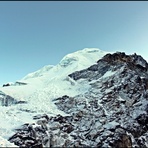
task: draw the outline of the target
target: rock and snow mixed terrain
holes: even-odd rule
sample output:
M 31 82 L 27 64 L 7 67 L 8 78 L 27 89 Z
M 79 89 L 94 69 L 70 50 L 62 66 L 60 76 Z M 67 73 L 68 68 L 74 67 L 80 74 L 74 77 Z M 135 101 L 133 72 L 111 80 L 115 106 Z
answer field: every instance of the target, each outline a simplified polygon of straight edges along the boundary
M 0 146 L 12 146 L 14 144 L 20 147 L 85 147 L 141 147 L 148 147 L 148 64 L 142 57 L 135 54 L 131 55 L 127 55 L 119 52 L 111 54 L 111 53 L 101 51 L 98 49 L 92 48 L 88 48 L 68 55 L 63 58 L 58 65 L 54 66 L 50 65 L 43 68 L 26 76 L 18 82 L 10 86 L 0 88 L 0 102 L 1 100 L 0 113 L 1 120 L 0 129 Z

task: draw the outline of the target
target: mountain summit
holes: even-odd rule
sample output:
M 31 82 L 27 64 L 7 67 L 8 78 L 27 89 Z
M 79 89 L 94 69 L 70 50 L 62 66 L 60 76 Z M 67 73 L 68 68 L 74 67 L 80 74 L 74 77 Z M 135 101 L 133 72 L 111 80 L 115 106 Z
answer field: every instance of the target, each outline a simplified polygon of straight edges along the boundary
M 108 52 L 101 51 L 100 49 L 94 48 L 85 48 L 85 49 L 77 51 L 73 53 L 68 54 L 62 58 L 62 60 L 58 63 L 60 64 L 54 65 L 56 66 L 50 65 L 44 66 L 44 67 L 37 71 L 29 74 L 22 79 L 22 80 L 26 80 L 32 78 L 40 77 L 46 75 L 46 73 L 49 77 L 53 77 L 58 76 L 59 73 L 63 73 L 63 75 L 74 72 L 76 70 L 81 70 L 93 64 L 99 59 L 103 57 L 104 55 L 108 53 Z
M 3 100 L 12 102 L 12 104 L 8 103 L 3 111 L 8 119 L 15 113 L 15 120 L 18 121 L 18 117 L 22 116 L 19 123 L 15 126 L 9 121 L 8 124 L 12 126 L 9 131 L 13 130 L 12 136 L 5 134 L 3 137 L 7 136 L 9 141 L 20 147 L 100 147 L 113 147 L 117 148 L 128 147 L 148 147 L 148 67 L 148 63 L 139 55 L 135 54 L 131 55 L 127 55 L 123 52 L 109 53 L 101 51 L 97 49 L 85 49 L 68 55 L 63 58 L 58 65 L 46 67 L 38 71 L 28 75 L 21 81 L 27 85 L 13 86 L 2 88 Z

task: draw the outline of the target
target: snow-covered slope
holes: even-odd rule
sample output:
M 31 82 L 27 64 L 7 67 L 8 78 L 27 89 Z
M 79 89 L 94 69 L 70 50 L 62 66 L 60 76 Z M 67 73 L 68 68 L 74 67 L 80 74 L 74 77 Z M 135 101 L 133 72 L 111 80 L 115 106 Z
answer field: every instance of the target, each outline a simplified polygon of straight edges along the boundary
M 88 67 L 93 64 L 99 59 L 107 53 L 95 48 L 85 48 L 85 49 L 66 55 L 60 62 L 60 63 L 55 66 L 51 66 L 51 65 L 43 67 L 43 68 L 35 72 L 31 73 L 26 76 L 21 80 L 20 81 L 27 84 L 28 85 L 19 86 L 15 86 L 5 87 L 1 88 L 2 91 L 7 94 L 17 99 L 22 101 L 26 101 L 31 103 L 31 107 L 33 110 L 33 106 L 37 107 L 37 102 L 41 108 L 41 106 L 43 102 L 43 100 L 48 100 L 52 99 L 56 97 L 60 97 L 61 95 L 65 94 L 73 96 L 79 93 L 80 93 L 81 90 L 77 90 L 77 88 L 80 88 L 79 84 L 75 83 L 72 79 L 68 77 L 69 74 L 75 71 L 81 70 Z M 29 104 L 25 106 L 29 107 Z M 67 86 L 71 86 L 69 87 L 67 89 Z M 46 106 L 43 103 L 44 107 Z
M 0 90 L 6 94 L 14 98 L 18 101 L 23 101 L 27 103 L 22 103 L 15 105 L 4 107 L 0 106 L 0 117 L 3 122 L 0 127 L 0 135 L 6 139 L 12 135 L 13 133 L 12 129 L 14 129 L 25 122 L 33 122 L 32 116 L 40 113 L 44 113 L 56 115 L 58 114 L 65 115 L 65 113 L 57 109 L 57 107 L 53 104 L 52 100 L 63 95 L 75 96 L 76 95 L 85 93 L 89 89 L 90 85 L 78 83 L 69 77 L 67 76 L 75 71 L 78 71 L 88 67 L 93 64 L 94 64 L 101 58 L 108 53 L 95 48 L 85 48 L 85 49 L 66 55 L 58 64 L 54 66 L 52 65 L 48 65 L 35 72 L 29 74 L 16 83 L 14 85 L 7 87 L 1 87 Z M 18 82 L 22 83 L 22 85 L 18 85 Z

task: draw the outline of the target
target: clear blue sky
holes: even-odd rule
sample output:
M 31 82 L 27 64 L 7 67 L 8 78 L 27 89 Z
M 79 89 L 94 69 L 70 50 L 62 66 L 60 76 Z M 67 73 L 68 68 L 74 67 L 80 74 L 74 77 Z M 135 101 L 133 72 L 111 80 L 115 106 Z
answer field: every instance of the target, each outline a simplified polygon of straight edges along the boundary
M 55 65 L 59 62 L 64 55 L 88 47 L 95 47 L 107 51 L 124 51 L 127 53 L 135 53 L 141 54 L 144 58 L 148 60 L 148 2 L 132 1 L 134 2 L 114 1 L 110 2 L 88 1 L 81 2 L 77 1 L 66 2 L 66 1 L 61 2 L 47 1 L 26 1 L 22 2 L 16 1 L 1 1 L 0 4 L 0 65 L 1 69 L 0 76 L 0 84 L 11 81 L 15 81 L 20 79 L 29 73 L 37 70 L 46 65 L 52 64 Z

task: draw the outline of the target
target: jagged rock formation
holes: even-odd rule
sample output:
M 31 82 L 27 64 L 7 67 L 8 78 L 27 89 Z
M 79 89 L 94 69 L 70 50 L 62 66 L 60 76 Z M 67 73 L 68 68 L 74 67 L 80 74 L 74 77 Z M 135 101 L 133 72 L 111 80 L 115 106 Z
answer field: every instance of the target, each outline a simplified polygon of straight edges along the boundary
M 113 147 L 117 148 L 128 147 L 148 147 L 148 64 L 142 57 L 135 54 L 133 55 L 128 55 L 118 52 L 113 54 L 107 54 L 95 64 L 86 69 L 72 73 L 68 76 L 80 83 L 87 83 L 92 87 L 83 95 L 78 95 L 74 97 L 64 96 L 54 99 L 53 101 L 57 106 L 61 110 L 70 115 L 67 116 L 62 116 L 60 115 L 53 117 L 46 115 L 35 116 L 36 124 L 26 124 L 21 128 L 17 130 L 16 134 L 11 137 L 8 141 L 12 142 L 21 147 L 60 147 Z

